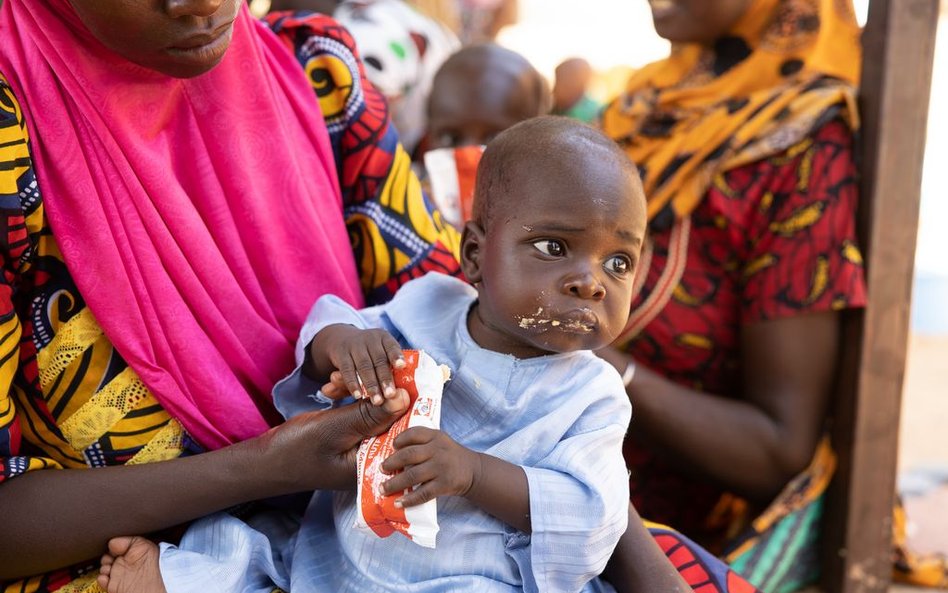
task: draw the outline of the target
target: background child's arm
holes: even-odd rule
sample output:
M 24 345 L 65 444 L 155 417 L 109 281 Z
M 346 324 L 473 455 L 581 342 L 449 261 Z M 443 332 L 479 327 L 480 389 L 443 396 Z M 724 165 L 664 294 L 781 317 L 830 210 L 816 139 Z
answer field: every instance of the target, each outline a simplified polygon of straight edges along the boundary
M 442 431 L 418 427 L 403 432 L 395 441 L 396 452 L 383 463 L 382 470 L 388 473 L 404 470 L 383 485 L 386 494 L 393 494 L 404 491 L 416 485 L 420 485 L 400 498 L 402 506 L 416 506 L 439 496 L 450 495 L 463 496 L 484 511 L 527 534 L 531 533 L 529 490 L 526 474 L 521 467 L 487 454 L 475 452 L 457 443 Z

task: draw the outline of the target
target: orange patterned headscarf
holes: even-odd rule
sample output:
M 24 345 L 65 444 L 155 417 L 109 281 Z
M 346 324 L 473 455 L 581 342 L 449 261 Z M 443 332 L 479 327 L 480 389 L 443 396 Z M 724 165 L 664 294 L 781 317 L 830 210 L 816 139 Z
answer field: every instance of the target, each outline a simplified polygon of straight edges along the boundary
M 690 44 L 675 45 L 669 58 L 645 66 L 631 77 L 625 92 L 606 109 L 602 118 L 605 133 L 619 142 L 642 171 L 650 221 L 660 217 L 668 221 L 685 216 L 697 207 L 717 174 L 780 153 L 804 139 L 813 129 L 831 117 L 843 117 L 855 131 L 858 126 L 855 95 L 861 57 L 860 33 L 850 0 L 754 0 L 733 29 L 712 47 Z

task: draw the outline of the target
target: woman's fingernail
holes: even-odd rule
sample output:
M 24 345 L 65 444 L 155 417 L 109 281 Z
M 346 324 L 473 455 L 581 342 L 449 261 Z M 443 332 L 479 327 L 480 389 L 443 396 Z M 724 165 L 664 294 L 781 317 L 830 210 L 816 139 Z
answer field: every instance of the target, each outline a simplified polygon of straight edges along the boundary
M 403 508 L 404 504 L 403 503 L 403 499 L 398 499 L 394 502 L 394 506 L 397 508 Z
M 395 393 L 395 388 L 392 384 L 388 383 L 386 383 L 384 387 L 384 394 L 389 397 L 393 396 Z
M 406 365 L 406 361 L 402 358 L 398 358 L 395 362 L 393 366 L 396 368 L 400 369 L 405 367 Z
M 372 403 L 377 406 L 382 405 L 384 402 L 383 396 L 376 394 L 372 396 Z

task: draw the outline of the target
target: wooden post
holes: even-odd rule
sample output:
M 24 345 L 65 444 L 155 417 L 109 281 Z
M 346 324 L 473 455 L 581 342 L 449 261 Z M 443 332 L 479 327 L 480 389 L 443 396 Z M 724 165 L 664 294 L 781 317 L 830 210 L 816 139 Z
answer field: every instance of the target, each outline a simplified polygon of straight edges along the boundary
M 863 36 L 864 54 L 861 93 L 862 126 L 860 151 L 862 176 L 859 221 L 867 268 L 868 305 L 865 311 L 850 313 L 844 320 L 840 397 L 834 411 L 834 441 L 839 457 L 839 467 L 828 502 L 824 535 L 824 589 L 829 593 L 884 593 L 888 588 L 892 569 L 891 534 L 897 460 L 899 418 L 910 318 L 910 308 L 923 156 L 939 0 L 871 0 L 868 20 Z

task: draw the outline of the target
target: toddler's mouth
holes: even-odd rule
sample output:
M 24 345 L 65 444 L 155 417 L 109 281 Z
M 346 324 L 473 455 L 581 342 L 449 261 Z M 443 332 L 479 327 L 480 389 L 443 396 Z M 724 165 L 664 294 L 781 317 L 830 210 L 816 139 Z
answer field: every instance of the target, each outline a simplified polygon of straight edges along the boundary
M 587 334 L 595 332 L 598 326 L 598 317 L 588 309 L 579 309 L 560 314 L 551 315 L 544 312 L 541 307 L 531 316 L 521 317 L 519 321 L 519 326 L 524 329 L 533 329 L 548 328 L 569 333 Z

